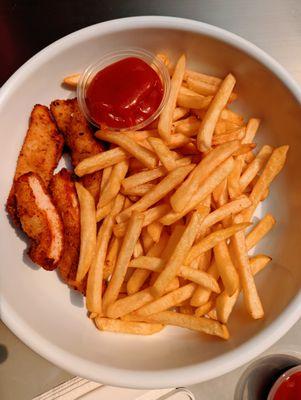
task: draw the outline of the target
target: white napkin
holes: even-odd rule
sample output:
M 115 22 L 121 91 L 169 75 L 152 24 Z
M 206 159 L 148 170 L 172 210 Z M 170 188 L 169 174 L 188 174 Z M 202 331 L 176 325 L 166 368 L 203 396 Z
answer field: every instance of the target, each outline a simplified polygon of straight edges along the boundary
M 145 390 L 140 390 L 128 389 L 106 386 L 95 382 L 89 381 L 83 378 L 76 377 L 54 388 L 47 392 L 36 397 L 31 400 L 75 400 L 79 399 L 84 400 L 166 400 L 194 400 L 193 394 L 185 388 L 175 389 Z

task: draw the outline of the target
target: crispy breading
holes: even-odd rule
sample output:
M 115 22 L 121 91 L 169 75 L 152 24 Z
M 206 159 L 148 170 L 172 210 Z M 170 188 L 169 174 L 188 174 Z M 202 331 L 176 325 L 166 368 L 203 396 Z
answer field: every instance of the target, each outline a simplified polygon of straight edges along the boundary
M 49 190 L 55 205 L 62 219 L 63 225 L 64 243 L 64 247 L 61 259 L 58 266 L 58 269 L 63 280 L 72 286 L 72 282 L 75 281 L 79 257 L 80 241 L 80 217 L 79 204 L 75 187 L 72 177 L 72 172 L 64 168 L 58 173 L 53 176 L 49 185 Z
M 40 176 L 47 187 L 60 158 L 62 154 L 63 145 L 64 141 L 62 136 L 58 131 L 56 126 L 52 119 L 48 107 L 41 105 L 35 105 L 31 113 L 28 130 L 23 143 L 18 159 L 14 178 L 14 182 L 22 175 L 28 172 L 35 172 Z M 13 182 L 7 202 L 6 207 L 7 210 L 17 225 L 19 224 L 16 212 L 16 207 L 14 183 Z
M 48 270 L 52 270 L 56 268 L 61 257 L 63 249 L 63 227 L 61 218 L 55 207 L 43 181 L 39 175 L 30 171 L 18 178 L 15 183 L 15 192 L 18 216 L 20 219 L 23 231 L 32 239 L 31 245 L 28 253 L 33 262 Z
M 70 149 L 72 164 L 74 168 L 79 162 L 88 157 L 99 153 L 103 151 L 103 148 L 101 144 L 94 136 L 93 132 L 86 119 L 80 110 L 76 98 L 69 100 L 56 100 L 51 103 L 50 109 L 59 129 L 63 133 L 67 147 Z M 84 176 L 81 180 L 83 184 L 91 193 L 97 203 L 99 195 L 100 183 L 102 174 L 101 170 L 94 173 Z

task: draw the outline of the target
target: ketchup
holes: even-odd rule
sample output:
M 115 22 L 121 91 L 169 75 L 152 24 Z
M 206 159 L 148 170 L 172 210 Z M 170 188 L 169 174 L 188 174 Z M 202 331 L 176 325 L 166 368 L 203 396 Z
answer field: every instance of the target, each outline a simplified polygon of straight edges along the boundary
M 120 129 L 134 126 L 143 122 L 151 116 L 158 109 L 163 97 L 163 88 L 159 75 L 147 63 L 140 59 L 135 57 L 130 57 L 121 60 L 108 66 L 96 74 L 89 85 L 86 94 L 86 104 L 92 118 L 97 124 L 112 128 Z
M 273 400 L 300 400 L 301 398 L 301 371 L 295 373 L 290 376 L 287 377 L 281 384 L 277 390 L 273 398 Z

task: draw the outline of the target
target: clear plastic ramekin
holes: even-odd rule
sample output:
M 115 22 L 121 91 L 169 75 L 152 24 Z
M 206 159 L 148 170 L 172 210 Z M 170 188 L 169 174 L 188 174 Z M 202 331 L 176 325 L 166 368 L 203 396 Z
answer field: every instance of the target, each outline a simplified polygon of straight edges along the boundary
M 152 123 L 160 114 L 166 103 L 170 90 L 170 78 L 168 70 L 162 61 L 153 54 L 143 49 L 124 49 L 103 55 L 99 60 L 87 67 L 81 75 L 77 88 L 77 97 L 79 105 L 87 120 L 95 126 L 99 128 L 99 124 L 92 118 L 86 103 L 86 92 L 91 81 L 98 72 L 108 66 L 122 59 L 130 57 L 135 57 L 141 59 L 153 68 L 157 73 L 162 81 L 163 89 L 163 95 L 161 103 L 155 112 L 148 118 L 144 121 L 134 126 L 130 126 L 119 129 L 119 131 L 132 130 L 140 130 Z M 106 126 L 106 129 L 112 130 L 116 130 L 118 129 Z
M 280 376 L 273 385 L 269 393 L 268 398 L 267 400 L 273 400 L 279 388 L 283 382 L 289 378 L 289 377 L 298 372 L 301 372 L 301 365 L 299 365 L 289 369 Z

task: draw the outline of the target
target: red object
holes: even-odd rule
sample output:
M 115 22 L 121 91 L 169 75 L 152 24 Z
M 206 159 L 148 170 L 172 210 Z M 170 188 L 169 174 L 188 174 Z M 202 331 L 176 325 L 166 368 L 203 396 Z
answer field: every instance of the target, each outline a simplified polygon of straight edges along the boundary
M 300 400 L 301 398 L 301 371 L 295 373 L 290 376 L 287 377 L 281 384 L 275 394 L 273 400 Z
M 147 119 L 158 109 L 163 97 L 163 87 L 159 76 L 148 64 L 139 58 L 130 57 L 121 60 L 108 66 L 96 74 L 89 85 L 86 94 L 86 103 L 92 119 L 98 124 L 107 127 L 119 129 L 131 127 L 141 123 Z

